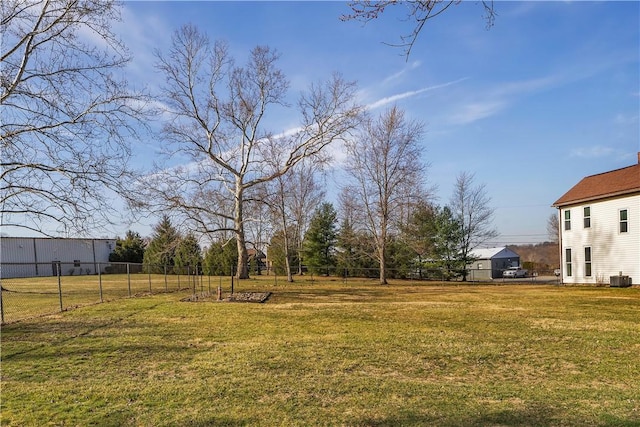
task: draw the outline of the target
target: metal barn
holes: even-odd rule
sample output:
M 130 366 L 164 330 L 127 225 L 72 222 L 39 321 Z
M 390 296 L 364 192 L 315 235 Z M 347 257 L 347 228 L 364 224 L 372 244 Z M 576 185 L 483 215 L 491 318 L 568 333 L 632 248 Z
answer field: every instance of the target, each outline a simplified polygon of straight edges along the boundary
M 477 249 L 473 251 L 471 255 L 477 259 L 468 267 L 472 272 L 474 280 L 492 279 L 501 278 L 503 270 L 511 267 L 520 265 L 520 256 L 509 248 L 504 247 L 495 248 Z
M 0 242 L 0 278 L 55 276 L 60 265 L 60 275 L 76 275 L 97 274 L 99 270 L 103 272 L 109 261 L 109 255 L 115 247 L 116 239 L 47 238 L 27 237 L 1 237 Z

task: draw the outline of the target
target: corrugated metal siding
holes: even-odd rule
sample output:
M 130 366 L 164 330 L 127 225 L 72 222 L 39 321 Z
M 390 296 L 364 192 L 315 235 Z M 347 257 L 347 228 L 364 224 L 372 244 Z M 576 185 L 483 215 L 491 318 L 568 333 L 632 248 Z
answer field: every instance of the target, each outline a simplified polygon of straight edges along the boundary
M 578 205 L 562 209 L 560 213 L 561 217 L 560 225 L 562 232 L 562 257 L 563 279 L 565 283 L 578 283 L 609 284 L 609 277 L 621 273 L 631 277 L 634 284 L 640 284 L 640 195 Z M 628 233 L 619 233 L 619 213 L 621 209 L 626 209 L 628 213 Z M 590 277 L 585 275 L 585 247 L 591 247 L 592 257 L 592 273 Z M 565 255 L 567 247 L 572 250 L 572 267 L 573 273 L 572 277 L 567 276 Z M 583 221 L 583 210 L 584 206 L 589 206 L 591 211 L 591 228 L 584 228 Z M 567 208 L 571 210 L 571 231 L 564 230 L 564 212 Z
M 6 238 L 0 238 L 0 277 L 6 278 L 13 277 L 34 277 L 38 275 L 38 267 L 35 263 L 35 252 L 34 239 L 30 238 Z
M 54 263 L 59 262 L 63 263 L 61 274 L 65 275 L 78 274 L 97 274 L 98 263 L 101 263 L 102 272 L 108 261 L 109 255 L 115 246 L 115 239 L 69 239 L 47 238 L 21 238 L 7 237 L 0 239 L 0 246 L 1 276 L 5 278 L 14 277 L 24 277 L 47 276 L 55 275 Z

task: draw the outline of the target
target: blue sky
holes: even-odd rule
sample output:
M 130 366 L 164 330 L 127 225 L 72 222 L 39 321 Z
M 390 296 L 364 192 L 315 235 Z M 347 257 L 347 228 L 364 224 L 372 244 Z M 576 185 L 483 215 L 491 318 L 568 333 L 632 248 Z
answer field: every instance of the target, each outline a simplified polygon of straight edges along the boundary
M 255 45 L 267 45 L 281 52 L 280 66 L 290 80 L 292 99 L 312 82 L 329 77 L 334 70 L 358 84 L 360 101 L 378 115 L 394 103 L 405 111 L 408 118 L 424 121 L 426 132 L 423 139 L 425 161 L 429 163 L 428 184 L 437 186 L 437 203 L 447 204 L 457 175 L 464 171 L 474 173 L 477 184 L 485 184 L 495 210 L 494 225 L 502 235 L 491 244 L 533 243 L 547 239 L 546 222 L 555 210 L 549 206 L 584 176 L 635 164 L 640 147 L 640 2 L 494 2 L 497 15 L 494 27 L 487 29 L 480 3 L 464 1 L 425 25 L 408 60 L 401 50 L 383 43 L 395 43 L 412 29 L 397 12 L 386 12 L 381 19 L 364 24 L 356 21 L 342 22 L 339 16 L 350 11 L 346 2 L 137 2 L 124 2 L 123 21 L 114 27 L 134 55 L 129 77 L 131 83 L 154 91 L 163 79 L 154 69 L 154 49 L 166 50 L 173 31 L 188 22 L 207 32 L 211 39 L 226 39 L 236 60 L 242 63 Z M 162 144 L 152 139 L 135 147 L 135 165 L 148 167 Z M 113 230 L 122 236 L 128 227 L 147 237 L 158 218 L 149 218 L 147 223 L 127 224 Z M 297 124 L 290 116 L 273 117 L 272 131 L 285 130 Z
M 326 78 L 335 71 L 358 83 L 360 100 L 378 114 L 395 103 L 411 118 L 425 122 L 425 161 L 429 163 L 428 183 L 437 186 L 438 203 L 447 204 L 457 174 L 463 171 L 475 173 L 476 183 L 485 185 L 495 210 L 494 225 L 502 235 L 493 244 L 532 243 L 547 239 L 546 220 L 555 210 L 549 206 L 584 176 L 635 164 L 640 145 L 640 2 L 494 2 L 497 15 L 494 26 L 487 30 L 480 3 L 466 1 L 426 24 L 407 61 L 401 50 L 387 45 L 412 30 L 397 12 L 385 13 L 382 18 L 368 23 L 340 21 L 339 16 L 349 12 L 346 2 L 200 2 L 126 2 L 121 26 L 117 30 L 134 54 L 130 80 L 147 83 L 151 89 L 162 80 L 153 68 L 153 49 L 165 49 L 174 30 L 186 23 L 194 23 L 213 39 L 226 39 L 236 60 L 242 62 L 255 45 L 267 45 L 281 52 L 280 65 L 290 80 L 292 97 L 315 81 Z M 158 149 L 156 140 L 137 148 L 138 163 L 150 158 Z M 274 130 L 296 126 L 289 116 L 274 119 Z M 150 234 L 148 226 L 132 226 L 144 235 Z

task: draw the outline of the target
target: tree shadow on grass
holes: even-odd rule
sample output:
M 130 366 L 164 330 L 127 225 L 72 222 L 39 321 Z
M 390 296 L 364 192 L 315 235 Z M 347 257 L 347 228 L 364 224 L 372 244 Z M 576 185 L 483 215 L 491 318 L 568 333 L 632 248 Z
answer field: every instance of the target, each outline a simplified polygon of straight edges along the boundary
M 2 353 L 2 360 L 7 361 L 36 352 L 41 348 L 50 346 L 58 348 L 76 339 L 88 336 L 102 329 L 113 329 L 122 323 L 126 323 L 129 318 L 139 315 L 141 311 L 133 311 L 122 316 L 107 318 L 102 317 L 90 319 L 86 317 L 80 320 L 68 318 L 58 321 L 44 321 L 36 319 L 26 323 L 17 323 L 3 326 L 3 340 L 5 344 Z M 23 345 L 27 342 L 32 343 L 22 350 L 7 353 L 6 349 L 9 342 L 19 343 Z M 145 322 L 135 322 L 135 329 L 145 329 Z M 153 310 L 162 303 L 158 303 L 147 308 L 144 310 Z
M 562 423 L 562 418 L 555 409 L 541 405 L 533 405 L 529 407 L 518 409 L 508 409 L 497 411 L 488 411 L 466 416 L 452 413 L 450 417 L 442 416 L 410 413 L 384 419 L 364 419 L 348 424 L 351 425 L 373 427 L 410 426 L 428 426 L 451 427 L 463 426 L 467 427 L 478 426 L 522 426 L 551 427 Z

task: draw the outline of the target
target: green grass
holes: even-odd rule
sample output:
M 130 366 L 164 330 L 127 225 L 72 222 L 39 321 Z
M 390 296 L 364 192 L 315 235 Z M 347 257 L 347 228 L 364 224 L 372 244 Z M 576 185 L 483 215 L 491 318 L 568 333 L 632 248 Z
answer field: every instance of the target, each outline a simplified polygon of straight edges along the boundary
M 141 294 L 171 292 L 181 289 L 192 289 L 194 285 L 194 277 L 185 275 L 139 274 L 104 274 L 100 277 L 96 275 L 61 276 L 59 285 L 57 277 L 13 278 L 2 280 L 3 318 L 5 323 L 10 323 L 28 318 L 55 313 L 62 310 L 66 310 L 83 306 Z M 196 291 L 208 291 L 210 286 L 213 290 L 220 283 L 229 288 L 230 277 L 198 277 L 196 284 Z M 63 295 L 60 299 L 60 290 Z
M 266 304 L 203 302 L 179 302 L 185 293 L 164 294 L 116 301 L 3 326 L 2 333 L 2 426 L 81 425 L 197 426 L 221 425 L 488 426 L 640 426 L 640 293 L 638 288 L 621 289 L 538 285 L 441 285 L 395 282 L 386 287 L 367 282 L 274 283 L 270 281 L 250 280 L 236 284 L 236 291 L 273 291 Z

